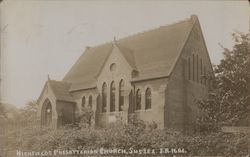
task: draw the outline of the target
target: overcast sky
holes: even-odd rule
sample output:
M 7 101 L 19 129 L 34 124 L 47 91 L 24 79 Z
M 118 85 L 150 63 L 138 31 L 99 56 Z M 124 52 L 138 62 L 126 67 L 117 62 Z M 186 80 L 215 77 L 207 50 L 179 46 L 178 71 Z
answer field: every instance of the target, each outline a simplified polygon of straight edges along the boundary
M 93 1 L 42 1 L 15 0 L 17 1 L 5 1 L 0 4 L 1 14 L 0 20 L 1 24 L 1 75 L 2 79 L 1 90 L 2 101 L 8 103 L 21 107 L 30 100 L 36 100 L 40 94 L 49 73 L 51 79 L 61 80 L 74 63 L 83 52 L 86 46 L 92 46 L 113 40 L 114 36 L 118 39 L 135 33 L 180 21 L 190 17 L 193 14 L 198 15 L 211 59 L 213 64 L 218 64 L 222 56 L 222 50 L 218 44 L 219 43 L 230 49 L 233 44 L 231 34 L 235 29 L 241 32 L 248 32 L 249 28 L 249 6 L 247 1 L 236 2 L 232 1 L 204 1 L 200 2 L 196 1 L 132 1 L 128 2 L 122 1 Z

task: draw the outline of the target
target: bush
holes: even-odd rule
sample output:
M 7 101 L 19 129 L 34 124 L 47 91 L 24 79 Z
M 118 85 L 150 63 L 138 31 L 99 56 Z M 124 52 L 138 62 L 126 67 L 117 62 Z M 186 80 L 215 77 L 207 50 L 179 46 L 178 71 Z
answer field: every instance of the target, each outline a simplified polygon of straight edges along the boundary
M 167 148 L 184 148 L 188 153 L 184 155 L 213 155 L 232 156 L 247 155 L 247 145 L 248 147 L 247 135 L 241 134 L 230 134 L 221 132 L 217 132 L 204 135 L 195 134 L 191 135 L 186 135 L 176 131 L 170 130 L 148 129 L 144 123 L 139 121 L 128 124 L 115 123 L 106 128 L 99 129 L 72 127 L 65 127 L 57 130 L 53 130 L 46 128 L 41 129 L 37 126 L 29 127 L 25 127 L 18 130 L 12 130 L 6 134 L 6 151 L 9 156 L 16 156 L 13 154 L 17 149 L 21 150 L 32 151 L 55 150 L 55 149 L 66 150 L 96 149 L 103 148 L 118 148 L 127 149 L 134 148 L 132 149 L 150 148 L 154 149 Z

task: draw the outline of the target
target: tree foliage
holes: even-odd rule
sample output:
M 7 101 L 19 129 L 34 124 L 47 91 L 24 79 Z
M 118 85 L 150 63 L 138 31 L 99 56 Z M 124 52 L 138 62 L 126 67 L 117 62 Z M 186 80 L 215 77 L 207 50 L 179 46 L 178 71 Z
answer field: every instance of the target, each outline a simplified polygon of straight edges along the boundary
M 249 91 L 250 87 L 250 56 L 249 45 L 250 47 L 249 38 L 249 34 L 245 34 L 236 32 L 232 34 L 235 43 L 232 50 L 225 48 L 223 53 L 224 57 L 221 61 L 220 64 L 214 67 L 215 79 L 214 89 L 209 93 L 209 97 L 205 100 L 199 101 L 200 108 L 206 113 L 203 118 L 203 122 L 206 122 L 206 125 L 211 126 L 218 126 L 223 124 L 230 125 L 249 125 L 250 101 L 250 95 Z
M 0 101 L 0 119 L 4 119 L 2 118 L 6 117 L 6 113 L 3 105 Z
M 19 117 L 18 117 L 22 124 L 23 122 L 26 125 L 34 124 L 36 123 L 40 124 L 39 121 L 37 113 L 38 111 L 38 105 L 36 101 L 29 101 L 25 106 L 25 107 L 20 110 Z
M 38 107 L 38 103 L 37 105 L 36 101 L 30 101 L 22 108 L 16 110 L 18 111 L 8 111 L 9 114 L 10 112 L 12 116 L 10 117 L 8 117 L 8 126 L 11 127 L 16 127 L 16 128 L 20 127 L 24 127 L 37 124 L 40 124 L 39 121 L 37 114 Z M 12 112 L 14 113 L 11 113 Z

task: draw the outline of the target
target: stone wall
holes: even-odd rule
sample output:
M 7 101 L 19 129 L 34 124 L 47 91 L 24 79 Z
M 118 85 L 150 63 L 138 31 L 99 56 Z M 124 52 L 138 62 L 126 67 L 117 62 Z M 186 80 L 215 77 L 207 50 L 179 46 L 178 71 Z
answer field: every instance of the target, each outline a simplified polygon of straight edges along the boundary
M 114 122 L 118 120 L 122 121 L 126 123 L 128 122 L 128 117 L 129 99 L 129 95 L 132 89 L 132 87 L 130 81 L 132 77 L 132 73 L 133 69 L 132 67 L 123 55 L 123 54 L 116 45 L 114 42 L 114 47 L 110 55 L 106 61 L 105 64 L 99 74 L 97 78 L 97 90 L 100 96 L 100 101 L 98 105 L 97 103 L 97 121 L 100 126 L 105 126 L 106 124 Z M 102 89 L 104 82 L 107 86 L 107 101 L 106 112 L 102 112 Z M 119 111 L 119 95 L 120 95 L 119 91 L 120 83 L 123 79 L 124 85 L 123 91 L 124 100 L 123 111 Z M 111 85 L 113 81 L 115 88 L 115 111 L 110 113 L 110 109 Z
M 187 41 L 183 48 L 181 55 L 178 59 L 176 64 L 170 77 L 169 82 L 167 87 L 166 98 L 166 107 L 165 126 L 182 130 L 194 130 L 196 119 L 199 114 L 199 111 L 196 102 L 197 99 L 206 97 L 207 95 L 209 83 L 203 76 L 208 74 L 212 69 L 211 63 L 210 61 L 202 34 L 198 21 L 196 21 Z
M 196 119 L 199 114 L 199 111 L 196 105 L 196 100 L 200 98 L 206 97 L 208 91 L 209 83 L 204 76 L 211 72 L 212 68 L 210 60 L 202 34 L 198 19 L 193 21 L 195 23 L 189 36 L 186 43 L 183 46 L 182 53 L 178 58 L 175 65 L 173 65 L 173 70 L 169 77 L 165 78 L 132 82 L 131 81 L 133 77 L 132 74 L 134 70 L 130 63 L 123 55 L 115 44 L 113 49 L 110 55 L 107 59 L 103 68 L 99 73 L 97 77 L 97 84 L 96 88 L 72 93 L 77 102 L 77 112 L 81 112 L 81 100 L 84 95 L 87 103 L 87 99 L 91 94 L 93 97 L 93 109 L 95 117 L 95 122 L 97 125 L 104 126 L 109 123 L 119 120 L 126 123 L 128 122 L 129 114 L 134 115 L 140 119 L 144 120 L 146 122 L 155 122 L 159 128 L 174 128 L 182 130 L 194 129 Z M 124 92 L 124 107 L 123 111 L 119 111 L 119 86 L 122 79 L 125 83 Z M 131 105 L 135 104 L 135 97 L 137 89 L 140 89 L 141 93 L 141 98 L 142 110 L 131 110 Z M 110 88 L 113 81 L 115 85 L 115 111 L 110 113 Z M 104 82 L 107 86 L 107 112 L 102 112 L 102 89 Z M 152 108 L 148 110 L 145 110 L 145 92 L 148 87 L 151 91 Z M 133 94 L 132 103 L 130 97 L 132 91 Z
M 155 122 L 156 123 L 158 128 L 164 128 L 164 118 L 165 98 L 165 94 L 166 90 L 167 80 L 166 78 L 161 78 L 163 79 L 147 80 L 149 81 L 135 82 L 134 85 L 135 91 L 136 93 L 137 89 L 140 89 L 141 93 L 141 97 L 142 109 L 134 112 L 135 115 L 140 119 L 146 122 L 147 123 L 151 123 Z M 146 89 L 149 88 L 150 88 L 151 92 L 151 109 L 146 110 L 145 107 L 145 97 Z
M 46 83 L 41 96 L 40 98 L 41 98 L 38 103 L 38 117 L 40 117 L 42 123 L 42 115 L 45 111 L 43 110 L 45 110 L 44 105 L 48 102 L 50 102 L 52 107 L 52 122 L 51 127 L 53 128 L 57 128 L 57 121 L 58 115 L 57 117 L 56 103 L 56 99 L 51 88 L 48 84 L 49 83 Z
M 159 128 L 164 128 L 164 115 L 165 93 L 167 79 L 160 79 L 144 81 L 138 81 L 131 84 L 133 68 L 131 66 L 116 46 L 114 44 L 114 49 L 105 63 L 97 78 L 97 87 L 93 89 L 84 90 L 71 93 L 76 101 L 77 103 L 76 114 L 81 113 L 81 102 L 83 96 L 88 97 L 92 95 L 95 101 L 93 104 L 96 108 L 92 110 L 95 112 L 95 121 L 96 125 L 103 126 L 110 123 L 118 121 L 118 120 L 127 124 L 128 120 L 129 114 L 133 114 L 144 121 L 149 123 L 153 122 L 157 123 Z M 135 98 L 130 98 L 131 94 L 134 96 L 137 89 L 140 89 L 141 93 L 142 109 L 137 111 L 132 111 L 130 110 L 134 104 Z M 112 81 L 114 81 L 116 89 L 115 90 L 115 106 L 116 110 L 114 112 L 110 112 L 110 89 Z M 118 111 L 119 105 L 119 86 L 122 79 L 124 82 L 124 104 L 123 111 Z M 104 82 L 107 86 L 107 111 L 105 112 L 102 111 L 102 89 Z M 151 100 L 152 108 L 145 111 L 145 93 L 147 88 L 150 88 L 151 92 Z M 111 69 L 111 65 L 114 63 L 116 65 L 115 69 Z M 88 101 L 86 98 L 86 102 Z
M 56 108 L 58 114 L 56 115 L 58 115 L 57 122 L 57 127 L 64 126 L 62 125 L 72 124 L 74 122 L 75 114 L 75 108 L 76 108 L 74 103 L 67 102 L 61 101 L 57 101 Z

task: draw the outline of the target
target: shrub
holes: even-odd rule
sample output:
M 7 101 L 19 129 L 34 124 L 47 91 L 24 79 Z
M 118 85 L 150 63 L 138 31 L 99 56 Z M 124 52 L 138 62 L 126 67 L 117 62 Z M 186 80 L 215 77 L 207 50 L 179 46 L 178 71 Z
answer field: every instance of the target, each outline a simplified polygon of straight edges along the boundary
M 64 150 L 71 149 L 69 150 L 109 148 L 137 149 L 146 148 L 158 149 L 163 148 L 184 148 L 188 153 L 184 155 L 218 155 L 227 156 L 246 155 L 248 146 L 247 135 L 241 134 L 232 134 L 220 132 L 216 132 L 204 135 L 195 134 L 191 135 L 186 135 L 180 132 L 170 130 L 148 129 L 144 123 L 140 121 L 134 122 L 129 124 L 117 123 L 112 124 L 108 127 L 100 129 L 72 127 L 66 127 L 56 130 L 52 130 L 48 128 L 41 129 L 36 126 L 22 128 L 18 130 L 13 130 L 7 133 L 6 146 L 9 156 L 12 156 L 16 149 L 33 151 L 52 150 L 59 149 Z

